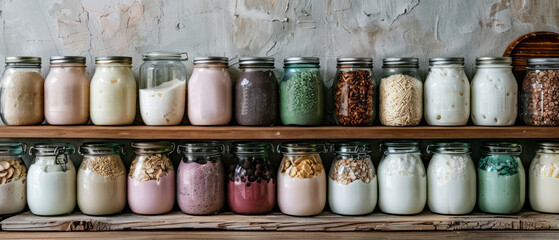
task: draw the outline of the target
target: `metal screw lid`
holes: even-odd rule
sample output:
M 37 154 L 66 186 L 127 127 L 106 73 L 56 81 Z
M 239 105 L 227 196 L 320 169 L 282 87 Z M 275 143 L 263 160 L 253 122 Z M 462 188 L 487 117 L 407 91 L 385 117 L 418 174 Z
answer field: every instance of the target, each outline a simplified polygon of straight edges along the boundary
M 559 65 L 559 58 L 529 58 L 531 59 L 527 59 L 527 64 L 530 65 Z
M 20 65 L 27 66 L 40 67 L 41 65 L 41 59 L 40 57 L 26 56 L 10 56 L 5 58 L 5 62 L 6 66 L 10 66 L 14 65 L 22 66 Z
M 96 64 L 115 63 L 128 64 L 132 64 L 132 57 L 124 56 L 104 56 L 102 57 L 96 57 L 95 62 Z
M 274 58 L 270 57 L 243 57 L 239 59 L 239 67 L 244 68 L 274 68 L 275 61 Z
M 86 62 L 86 58 L 82 56 L 54 56 L 50 58 L 50 62 L 51 64 L 56 63 L 78 63 L 85 64 Z
M 317 57 L 290 57 L 284 59 L 284 65 L 301 64 L 320 64 L 320 59 Z
M 510 57 L 478 57 L 480 58 L 476 58 L 476 65 L 493 64 L 506 64 L 508 65 L 512 64 L 512 58 Z
M 383 61 L 383 68 L 419 68 L 419 60 L 418 58 L 404 57 L 401 57 L 397 58 L 384 58 Z
M 228 64 L 229 60 L 227 57 L 211 56 L 207 56 L 209 57 L 196 57 L 193 62 L 195 65 L 198 64 Z
M 436 58 L 430 58 L 429 60 L 429 64 L 430 66 L 439 65 L 464 65 L 464 58 L 460 57 L 438 57 Z
M 372 68 L 373 66 L 373 59 L 371 58 L 337 58 L 337 66 L 340 67 L 346 65 L 354 66 L 367 67 Z
M 143 55 L 142 58 L 144 61 L 155 60 L 179 60 L 184 61 L 188 60 L 188 55 L 186 52 L 182 53 L 177 52 L 161 51 L 157 51 L 153 52 L 149 52 Z

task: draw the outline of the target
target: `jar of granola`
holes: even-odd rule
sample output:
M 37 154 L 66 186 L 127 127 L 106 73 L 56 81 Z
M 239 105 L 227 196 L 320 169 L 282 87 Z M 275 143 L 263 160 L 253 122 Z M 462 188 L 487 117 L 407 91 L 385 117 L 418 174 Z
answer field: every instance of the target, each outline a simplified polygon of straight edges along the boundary
M 128 177 L 128 203 L 132 212 L 139 214 L 163 214 L 171 211 L 175 202 L 175 173 L 173 165 L 168 155 L 174 150 L 174 144 L 165 140 L 164 142 L 136 142 L 132 143 L 133 150 L 136 155 L 135 159 L 132 161 Z
M 520 114 L 523 120 L 527 125 L 538 126 L 559 126 L 559 58 L 534 58 L 527 60 L 527 70 L 526 75 L 522 83 L 520 95 L 520 105 L 521 109 Z
M 278 204 L 281 211 L 285 214 L 297 216 L 308 216 L 320 214 L 322 212 L 326 202 L 326 174 L 319 153 L 325 153 L 326 149 L 324 145 L 307 143 L 293 142 L 291 143 L 285 143 L 278 146 L 278 152 L 283 153 L 284 156 L 281 162 L 277 177 L 278 185 L 277 193 L 278 195 Z
M 84 157 L 77 175 L 77 185 L 78 205 L 82 213 L 90 215 L 107 215 L 119 213 L 123 210 L 126 204 L 126 170 L 120 156 L 123 152 L 122 145 L 115 142 L 101 142 L 99 143 L 85 143 L 80 147 L 80 152 Z
M 367 126 L 372 125 L 375 117 L 376 100 L 375 93 L 378 92 L 376 82 L 373 78 L 373 58 L 337 58 L 337 72 L 333 90 L 335 114 L 335 119 L 338 125 L 345 126 Z
M 17 213 L 22 211 L 26 205 L 26 179 L 27 171 L 24 163 L 21 157 L 25 152 L 27 146 L 23 143 L 11 142 L 0 143 L 0 215 Z
M 377 201 L 377 179 L 375 169 L 370 156 L 371 150 L 370 144 L 363 142 L 341 142 L 333 145 L 333 151 L 336 155 L 330 170 L 328 185 L 328 197 L 330 209 L 335 213 L 345 215 L 361 215 L 371 213 L 375 208 Z

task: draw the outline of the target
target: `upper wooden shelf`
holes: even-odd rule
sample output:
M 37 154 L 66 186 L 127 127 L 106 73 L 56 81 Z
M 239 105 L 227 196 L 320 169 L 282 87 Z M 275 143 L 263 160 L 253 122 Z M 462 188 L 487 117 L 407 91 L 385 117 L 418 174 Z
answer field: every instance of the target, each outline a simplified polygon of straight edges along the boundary
M 78 138 L 101 139 L 218 139 L 226 140 L 241 139 L 524 139 L 548 139 L 559 138 L 559 127 L 535 127 L 525 126 L 503 127 L 485 127 L 473 126 L 451 127 L 432 127 L 428 126 L 412 127 L 385 127 L 381 126 L 365 127 L 342 127 L 332 126 L 310 127 L 291 127 L 285 126 L 267 127 L 217 126 L 206 127 L 192 126 L 94 126 L 90 125 L 84 126 L 58 126 L 41 125 L 37 126 L 0 126 L 0 137 L 5 138 Z

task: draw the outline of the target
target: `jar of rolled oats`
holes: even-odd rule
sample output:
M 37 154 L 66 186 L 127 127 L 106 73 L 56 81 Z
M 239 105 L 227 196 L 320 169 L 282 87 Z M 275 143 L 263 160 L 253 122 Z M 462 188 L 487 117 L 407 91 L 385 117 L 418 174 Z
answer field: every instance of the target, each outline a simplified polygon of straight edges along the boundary
M 335 158 L 332 164 L 328 180 L 328 195 L 329 205 L 333 213 L 345 215 L 358 215 L 369 214 L 374 210 L 377 200 L 377 179 L 375 169 L 370 156 L 371 150 L 370 144 L 363 142 L 342 142 L 334 144 L 332 150 L 335 154 Z
M 173 165 L 168 155 L 174 150 L 174 144 L 167 141 L 160 142 L 136 142 L 132 143 L 132 147 L 135 154 L 135 158 L 131 164 L 128 176 L 128 203 L 132 212 L 139 214 L 162 214 L 171 211 L 175 202 L 175 173 Z
M 0 215 L 17 213 L 22 211 L 26 205 L 26 180 L 27 170 L 21 156 L 25 153 L 26 147 L 25 143 L 9 142 L 0 143 Z
M 277 189 L 278 203 L 281 211 L 286 214 L 297 216 L 308 216 L 320 214 L 322 212 L 326 202 L 326 174 L 319 153 L 323 153 L 327 151 L 323 144 L 318 144 L 295 142 L 281 144 L 278 147 L 278 152 L 283 153 L 284 156 L 279 168 L 277 180 Z
M 115 142 L 99 142 L 97 143 L 85 143 L 80 147 L 80 152 L 84 157 L 77 175 L 77 197 L 78 205 L 82 213 L 90 215 L 107 215 L 119 213 L 123 210 L 126 204 L 126 170 L 120 156 L 123 152 L 122 145 Z

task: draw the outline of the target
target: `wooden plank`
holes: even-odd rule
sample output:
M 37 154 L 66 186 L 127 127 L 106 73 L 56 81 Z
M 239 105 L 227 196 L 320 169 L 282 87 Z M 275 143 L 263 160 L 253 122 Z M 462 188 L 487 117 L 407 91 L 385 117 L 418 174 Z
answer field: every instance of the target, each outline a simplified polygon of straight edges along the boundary
M 533 212 L 526 212 L 514 215 L 494 215 L 479 213 L 461 216 L 440 215 L 427 212 L 418 215 L 408 216 L 399 216 L 376 213 L 365 216 L 342 216 L 327 212 L 315 217 L 297 217 L 287 216 L 280 213 L 258 216 L 238 215 L 227 213 L 209 216 L 192 216 L 177 212 L 156 216 L 144 216 L 128 213 L 112 216 L 97 217 L 74 213 L 70 215 L 54 217 L 41 217 L 28 212 L 2 220 L 1 224 L 4 231 L 100 231 L 133 230 L 203 229 L 226 230 L 237 230 L 312 231 L 387 231 L 478 230 L 559 230 L 559 215 L 545 214 Z
M 220 139 L 224 140 L 239 139 L 510 139 L 533 138 L 544 139 L 559 138 L 559 127 L 533 127 L 529 126 L 495 127 L 466 126 L 458 127 L 434 127 L 430 126 L 412 127 L 386 127 L 382 126 L 364 127 L 341 127 L 333 126 L 311 127 L 291 127 L 287 126 L 269 127 L 216 126 L 210 127 L 188 126 L 169 126 L 165 127 L 157 126 L 53 126 L 44 125 L 40 126 L 0 126 L 0 137 L 7 138 L 76 138 L 99 139 Z

